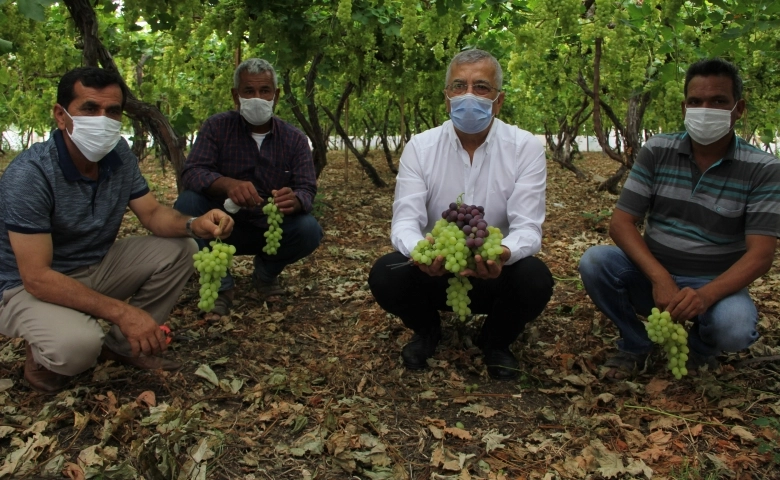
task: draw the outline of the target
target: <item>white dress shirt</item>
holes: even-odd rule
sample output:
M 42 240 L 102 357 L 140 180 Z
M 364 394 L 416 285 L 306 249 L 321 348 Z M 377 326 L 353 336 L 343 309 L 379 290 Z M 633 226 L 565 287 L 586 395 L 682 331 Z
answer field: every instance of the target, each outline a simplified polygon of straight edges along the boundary
M 442 125 L 413 136 L 401 156 L 395 191 L 391 232 L 391 242 L 398 251 L 408 257 L 415 246 L 441 217 L 442 212 L 463 193 L 463 203 L 484 207 L 487 224 L 499 228 L 504 236 L 502 243 L 512 253 L 506 265 L 537 253 L 541 249 L 542 226 L 545 216 L 546 163 L 544 147 L 532 134 L 495 118 L 484 143 L 476 149 L 472 162 L 457 136 L 451 121 L 447 121 Z

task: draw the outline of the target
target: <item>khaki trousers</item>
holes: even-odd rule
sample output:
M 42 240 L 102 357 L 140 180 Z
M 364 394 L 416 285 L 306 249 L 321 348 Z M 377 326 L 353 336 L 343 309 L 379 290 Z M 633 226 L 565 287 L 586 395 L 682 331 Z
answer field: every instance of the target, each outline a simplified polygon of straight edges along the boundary
M 75 270 L 67 275 L 103 295 L 121 300 L 129 300 L 130 304 L 146 311 L 159 325 L 166 321 L 184 286 L 193 272 L 192 255 L 198 250 L 195 241 L 188 238 L 164 238 L 146 236 L 126 238 L 116 241 L 100 263 Z M 76 375 L 94 366 L 104 344 L 114 352 L 127 356 L 131 355 L 131 348 L 118 327 L 113 324 L 106 335 L 95 318 L 79 311 L 38 300 L 27 292 L 22 285 L 5 291 L 0 306 L 0 333 L 10 337 L 22 337 L 31 345 L 34 358 L 38 364 L 56 373 L 71 376 Z

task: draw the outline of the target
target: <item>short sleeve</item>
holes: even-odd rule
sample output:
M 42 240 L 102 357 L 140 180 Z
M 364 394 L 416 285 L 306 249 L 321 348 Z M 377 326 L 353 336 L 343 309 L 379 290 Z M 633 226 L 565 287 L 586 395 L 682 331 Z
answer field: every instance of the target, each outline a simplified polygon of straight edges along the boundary
M 654 154 L 651 148 L 647 144 L 641 148 L 638 155 L 626 181 L 616 206 L 617 208 L 630 214 L 636 217 L 644 217 L 649 208 L 652 197 L 655 172 L 655 161 Z
M 9 231 L 28 234 L 41 233 L 50 233 L 52 228 L 51 221 L 52 213 L 55 206 L 51 186 L 44 172 L 36 165 L 22 157 L 17 159 L 8 166 L 0 181 L 0 195 L 2 199 L 2 212 L 6 227 Z
M 780 162 L 773 159 L 757 171 L 753 187 L 750 192 L 747 203 L 745 223 L 745 234 L 750 235 L 780 236 Z

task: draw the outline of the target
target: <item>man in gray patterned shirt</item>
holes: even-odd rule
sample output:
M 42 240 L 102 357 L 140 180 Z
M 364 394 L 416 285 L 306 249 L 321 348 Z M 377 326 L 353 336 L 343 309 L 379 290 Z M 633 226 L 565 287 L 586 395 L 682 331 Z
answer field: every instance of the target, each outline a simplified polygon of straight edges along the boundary
M 229 235 L 234 221 L 219 209 L 193 219 L 158 203 L 138 168 L 138 161 L 120 135 L 122 112 L 128 91 L 118 74 L 87 66 L 66 73 L 60 81 L 53 113 L 58 127 L 48 141 L 37 143 L 16 157 L 0 178 L 0 334 L 26 339 L 25 379 L 38 391 L 52 393 L 61 390 L 72 377 L 93 366 L 99 356 L 143 369 L 176 369 L 179 363 L 159 356 L 166 350 L 166 339 L 159 327 L 167 318 L 192 270 L 192 256 L 198 248 L 190 236 L 206 238 Z M 115 240 L 127 207 L 153 235 Z M 108 321 L 113 326 L 105 336 L 97 318 Z
M 749 347 L 757 338 L 757 310 L 748 293 L 747 286 L 771 268 L 780 222 L 780 164 L 777 158 L 752 147 L 734 133 L 734 124 L 743 114 L 742 82 L 734 65 L 719 59 L 696 62 L 687 71 L 682 104 L 686 133 L 654 136 L 643 146 L 629 175 L 611 219 L 610 235 L 617 246 L 594 246 L 583 255 L 579 266 L 584 286 L 594 303 L 620 329 L 619 352 L 607 360 L 604 375 L 612 380 L 626 378 L 642 366 L 653 346 L 637 314 L 648 316 L 653 307 L 667 311 L 676 322 L 694 321 L 689 333 L 686 369 L 691 374 L 704 365 L 717 367 L 715 356 L 724 351 L 736 351 Z M 637 224 L 645 220 L 644 236 L 637 230 Z

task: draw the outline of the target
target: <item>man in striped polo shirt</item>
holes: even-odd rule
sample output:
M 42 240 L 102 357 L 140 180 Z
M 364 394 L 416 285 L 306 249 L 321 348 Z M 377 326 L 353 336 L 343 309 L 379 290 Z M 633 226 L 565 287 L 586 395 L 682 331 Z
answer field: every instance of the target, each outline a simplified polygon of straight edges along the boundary
M 689 355 L 686 367 L 690 373 L 705 365 L 717 367 L 715 356 L 724 351 L 737 351 L 749 347 L 760 336 L 756 330 L 757 310 L 748 293 L 747 286 L 770 269 L 776 245 L 780 215 L 780 163 L 777 158 L 752 147 L 734 133 L 734 123 L 743 116 L 742 81 L 734 65 L 720 59 L 701 60 L 690 66 L 686 74 L 682 107 L 687 132 L 654 136 L 642 148 L 625 184 L 610 223 L 610 235 L 617 246 L 598 246 L 590 248 L 582 257 L 579 268 L 585 288 L 594 303 L 620 329 L 619 352 L 605 362 L 604 377 L 611 379 L 624 379 L 643 366 L 653 346 L 638 315 L 648 316 L 654 306 L 669 313 L 676 321 L 694 320 L 688 339 Z M 645 220 L 644 237 L 637 228 L 637 223 Z

